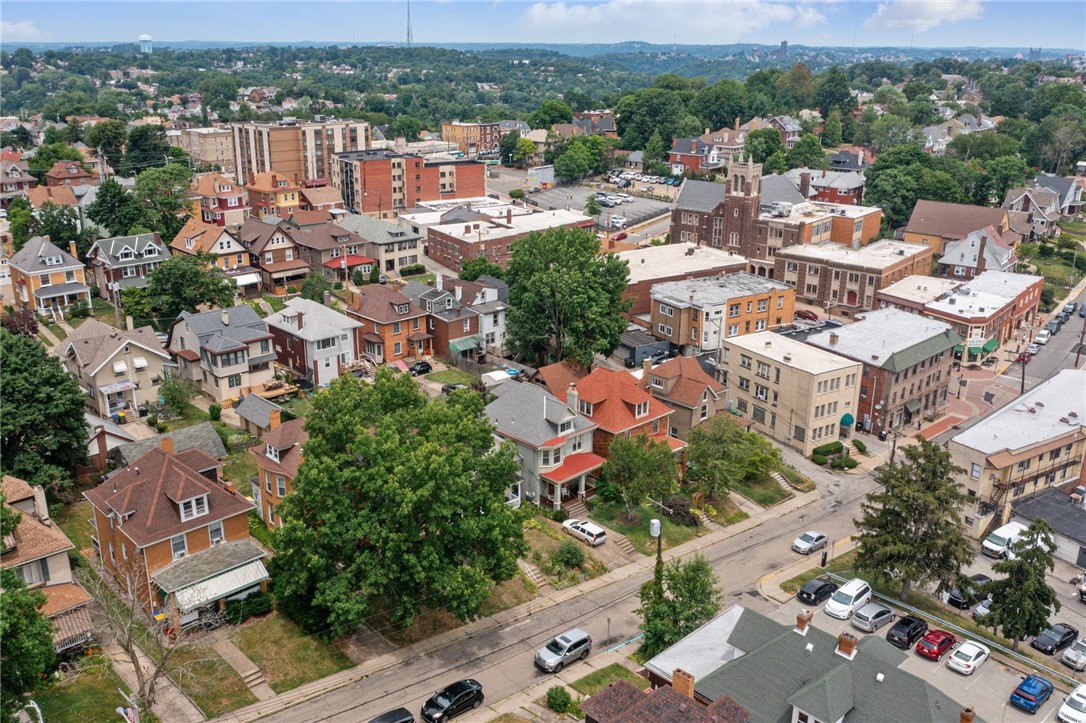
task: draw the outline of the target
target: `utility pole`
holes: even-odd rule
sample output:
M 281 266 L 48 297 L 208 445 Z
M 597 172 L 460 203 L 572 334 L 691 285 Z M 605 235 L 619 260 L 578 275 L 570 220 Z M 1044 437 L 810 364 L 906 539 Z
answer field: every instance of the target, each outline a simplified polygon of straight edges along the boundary
M 1081 317 L 1082 315 L 1083 321 L 1082 329 L 1080 332 L 1080 336 L 1078 348 L 1076 354 L 1074 368 L 1078 368 L 1079 366 L 1083 348 L 1083 344 L 1086 339 L 1086 314 L 1080 312 Z M 1086 305 L 1086 299 L 1081 303 Z

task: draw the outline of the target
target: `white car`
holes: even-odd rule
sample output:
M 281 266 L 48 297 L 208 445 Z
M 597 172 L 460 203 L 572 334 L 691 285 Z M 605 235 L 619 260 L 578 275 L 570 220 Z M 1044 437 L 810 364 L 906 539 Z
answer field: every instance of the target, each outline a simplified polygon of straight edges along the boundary
M 826 533 L 812 530 L 804 533 L 795 539 L 791 546 L 792 550 L 801 554 L 807 555 L 819 549 L 826 547 L 828 539 Z
M 1047 330 L 1041 330 L 1037 335 L 1034 340 L 1033 344 L 1045 345 L 1049 341 L 1051 337 L 1051 333 Z
M 610 226 L 613 228 L 620 229 L 625 227 L 628 222 L 627 217 L 615 215 L 610 218 Z
M 592 546 L 597 546 L 606 542 L 606 531 L 597 525 L 586 520 L 574 519 L 568 519 L 562 523 L 563 528 L 567 533 L 584 541 Z
M 971 675 L 990 657 L 990 648 L 972 641 L 965 641 L 952 653 L 947 662 L 947 667 L 965 675 Z
M 1061 657 L 1061 661 L 1076 671 L 1086 671 L 1086 636 L 1080 640 L 1075 642 L 1071 646 L 1066 649 Z
M 1061 723 L 1086 723 L 1086 684 L 1080 684 L 1065 700 L 1059 709 L 1057 715 L 1057 720 Z

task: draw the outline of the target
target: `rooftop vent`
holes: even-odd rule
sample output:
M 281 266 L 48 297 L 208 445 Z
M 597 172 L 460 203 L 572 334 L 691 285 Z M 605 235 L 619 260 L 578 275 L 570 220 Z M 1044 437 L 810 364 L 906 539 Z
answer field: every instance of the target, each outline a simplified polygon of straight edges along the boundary
M 1036 407 L 1044 408 L 1045 406 L 1045 404 L 1041 401 L 1036 401 L 1035 404 Z
M 885 678 L 884 674 L 880 672 L 876 676 L 876 681 L 880 683 L 884 682 Z

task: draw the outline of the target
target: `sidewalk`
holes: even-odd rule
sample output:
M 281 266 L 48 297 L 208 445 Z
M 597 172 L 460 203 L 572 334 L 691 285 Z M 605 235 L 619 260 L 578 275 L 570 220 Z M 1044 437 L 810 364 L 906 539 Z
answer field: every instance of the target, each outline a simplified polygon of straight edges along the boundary
M 390 653 L 374 658 L 354 667 L 283 693 L 268 701 L 262 701 L 221 716 L 217 721 L 255 721 L 351 684 L 375 673 L 422 655 L 432 654 L 450 645 L 476 637 L 488 630 L 507 627 L 512 623 L 574 599 L 586 593 L 635 576 L 649 577 L 656 560 L 652 556 L 645 557 L 574 587 L 561 590 L 548 590 L 534 600 Z M 665 560 L 687 557 L 723 540 L 743 534 L 767 521 L 781 517 L 817 501 L 821 494 L 817 489 L 811 492 L 798 493 L 792 498 L 726 528 L 706 534 L 664 552 Z M 587 674 L 574 668 L 577 677 Z
M 174 723 L 198 723 L 207 719 L 199 709 L 167 676 L 162 675 L 156 685 L 156 701 L 151 710 L 159 720 Z M 124 682 L 130 690 L 137 690 L 138 686 L 135 671 L 126 654 L 115 644 L 104 645 L 104 652 L 112 663 L 113 670 Z M 140 662 L 145 671 L 154 666 L 142 650 L 137 648 Z

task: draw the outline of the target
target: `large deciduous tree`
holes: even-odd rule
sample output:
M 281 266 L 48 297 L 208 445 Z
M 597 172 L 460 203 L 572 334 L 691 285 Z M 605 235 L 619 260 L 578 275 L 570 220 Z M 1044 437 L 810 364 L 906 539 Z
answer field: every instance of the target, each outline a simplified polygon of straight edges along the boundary
M 551 99 L 545 101 L 533 112 L 529 115 L 527 121 L 530 127 L 534 129 L 548 129 L 555 124 L 570 123 L 573 118 L 573 109 L 567 104 L 558 100 Z
M 155 316 L 166 326 L 183 311 L 194 312 L 202 305 L 226 307 L 232 302 L 237 287 L 216 268 L 208 268 L 210 258 L 205 255 L 186 255 L 169 258 L 151 273 L 147 288 L 147 298 Z
M 511 345 L 519 354 L 539 365 L 570 358 L 589 369 L 594 354 L 610 354 L 617 346 L 626 323 L 621 314 L 631 308 L 632 302 L 622 297 L 627 285 L 629 270 L 627 264 L 612 254 L 599 255 L 599 239 L 590 232 L 579 229 L 557 228 L 530 234 L 514 243 L 505 278 L 510 288 L 510 308 L 507 322 Z
M 1027 531 L 1011 547 L 1014 559 L 1005 559 L 992 564 L 993 571 L 1003 576 L 989 584 L 986 591 L 991 594 L 992 600 L 989 613 L 978 619 L 979 624 L 994 630 L 1001 628 L 1003 636 L 1012 639 L 1013 649 L 1017 650 L 1019 641 L 1038 634 L 1048 627 L 1050 616 L 1061 609 L 1061 604 L 1054 590 L 1047 584 L 1046 573 L 1054 569 L 1052 554 L 1056 548 L 1053 538 L 1053 527 L 1039 517 L 1031 523 Z
M 622 97 L 615 108 L 616 122 L 625 148 L 633 149 L 641 148 L 654 131 L 658 131 L 662 138 L 669 139 L 678 135 L 679 124 L 686 114 L 684 99 L 680 92 L 653 86 Z
M 746 430 L 730 414 L 719 414 L 691 430 L 686 455 L 687 465 L 685 478 L 710 499 L 721 499 L 733 484 L 741 482 L 754 474 L 779 467 L 781 463 L 781 452 L 762 435 Z
M 747 134 L 744 144 L 745 153 L 750 156 L 755 163 L 763 163 L 776 152 L 785 150 L 778 130 L 774 128 L 762 128 L 751 132 Z
M 645 632 L 640 652 L 650 658 L 677 642 L 713 618 L 720 609 L 723 598 L 716 575 L 705 557 L 698 555 L 688 561 L 675 560 L 664 567 L 661 584 L 655 580 L 644 583 L 639 593 L 640 606 L 637 612 L 643 618 L 640 628 Z
M 121 168 L 124 175 L 129 176 L 141 174 L 148 169 L 166 165 L 170 147 L 163 126 L 149 124 L 132 128 L 128 135 L 126 146 Z
M 105 228 L 113 236 L 128 235 L 131 229 L 149 222 L 145 217 L 144 209 L 134 197 L 112 178 L 107 178 L 100 186 L 94 200 L 87 208 L 87 215 L 91 220 Z
M 57 358 L 47 354 L 45 348 L 34 338 L 0 329 L 0 389 L 4 390 L 0 398 L 0 468 L 3 472 L 43 486 L 55 495 L 67 490 L 77 466 L 85 463 L 87 433 L 83 414 L 84 396 L 76 380 L 62 368 Z
M 827 116 L 823 125 L 823 129 L 820 141 L 823 147 L 834 147 L 840 145 L 843 139 L 843 129 L 842 118 L 839 110 L 833 109 Z
M 16 714 L 27 701 L 26 695 L 44 684 L 44 675 L 49 672 L 55 663 L 53 644 L 53 624 L 40 612 L 47 599 L 40 591 L 28 590 L 25 583 L 8 567 L 0 570 L 0 659 L 5 673 L 0 678 L 0 720 L 11 723 L 17 720 Z
M 650 498 L 660 502 L 664 501 L 678 490 L 678 468 L 674 453 L 665 441 L 649 439 L 646 433 L 633 438 L 619 436 L 615 438 L 610 448 L 602 473 L 608 483 L 614 485 L 621 491 L 628 513 L 632 517 L 632 509 Z
M 444 608 L 463 621 L 477 616 L 493 585 L 516 574 L 516 560 L 526 549 L 518 514 L 505 504 L 505 492 L 514 480 L 518 468 L 510 446 L 495 447 L 480 395 L 453 395 L 449 400 L 429 399 L 408 376 L 381 369 L 373 384 L 363 384 L 348 375 L 335 381 L 329 390 L 317 396 L 306 426 L 309 433 L 304 460 L 292 492 L 281 505 L 282 526 L 274 536 L 273 578 L 280 607 L 308 630 L 333 637 L 353 631 L 366 617 L 381 609 L 390 610 L 395 624 L 409 624 L 422 609 Z
M 883 489 L 870 493 L 861 507 L 862 515 L 855 523 L 859 532 L 856 565 L 877 580 L 901 583 L 901 599 L 907 599 L 913 585 L 935 583 L 938 591 L 948 590 L 958 582 L 963 567 L 973 559 L 976 551 L 961 526 L 961 509 L 967 499 L 955 478 L 962 470 L 952 463 L 948 450 L 922 439 L 918 445 L 903 447 L 904 461 L 885 465 L 876 471 L 876 479 Z
M 816 107 L 820 108 L 824 116 L 834 109 L 838 110 L 843 115 L 849 114 L 856 106 L 856 99 L 851 95 L 847 75 L 837 66 L 833 66 L 820 75 L 815 83 L 813 102 Z
M 107 164 L 116 170 L 121 168 L 124 151 L 128 138 L 125 122 L 111 119 L 97 123 L 89 127 L 85 132 L 84 142 L 88 146 L 101 154 Z
M 187 166 L 175 163 L 163 167 L 147 169 L 138 175 L 131 194 L 140 206 L 144 215 L 143 224 L 149 229 L 159 232 L 164 242 L 169 243 L 183 227 L 189 216 L 190 201 L 188 197 L 188 188 L 193 175 Z
M 726 79 L 704 89 L 698 93 L 691 105 L 691 110 L 706 124 L 711 128 L 732 127 L 736 119 L 747 115 L 747 88 L 737 80 Z
M 787 163 L 790 168 L 796 168 L 805 167 L 813 169 L 820 169 L 826 166 L 826 158 L 820 141 L 814 134 L 808 133 L 801 137 L 787 154 Z

